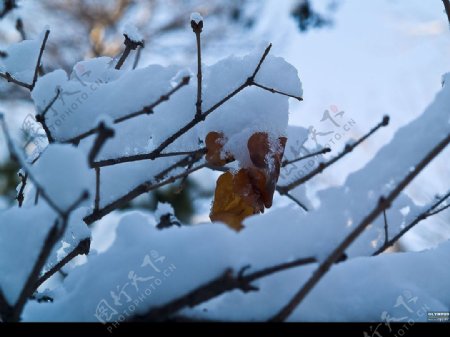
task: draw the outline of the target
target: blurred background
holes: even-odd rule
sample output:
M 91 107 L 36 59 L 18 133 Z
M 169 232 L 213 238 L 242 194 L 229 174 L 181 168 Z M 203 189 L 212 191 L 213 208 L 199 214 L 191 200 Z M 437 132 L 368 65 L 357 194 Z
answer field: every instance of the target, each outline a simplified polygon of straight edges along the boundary
M 195 69 L 195 37 L 189 25 L 189 14 L 198 10 L 204 17 L 203 61 L 209 65 L 230 54 L 243 55 L 272 41 L 274 54 L 283 57 L 297 68 L 304 88 L 304 102 L 291 102 L 290 124 L 314 129 L 325 134 L 317 137 L 318 144 L 330 146 L 334 153 L 340 151 L 350 139 L 362 136 L 386 114 L 391 117 L 391 124 L 361 146 L 365 150 L 355 152 L 309 183 L 306 191 L 316 205 L 321 204 L 315 193 L 328 187 L 344 184 L 347 175 L 363 167 L 384 144 L 388 143 L 397 129 L 419 116 L 441 88 L 441 76 L 450 70 L 450 31 L 441 0 L 145 0 L 14 0 L 0 0 L 0 53 L 8 44 L 37 36 L 48 25 L 51 33 L 43 59 L 43 72 L 61 68 L 70 73 L 74 63 L 84 59 L 104 55 L 117 57 L 123 49 L 122 29 L 128 22 L 137 26 L 144 36 L 145 46 L 128 59 L 127 67 L 143 67 L 155 63 L 166 65 L 177 63 Z M 182 191 L 177 191 L 178 186 L 168 187 L 138 198 L 126 207 L 154 210 L 158 201 L 168 202 L 173 206 L 176 216 L 184 222 L 191 223 L 207 220 L 217 174 L 210 171 L 200 171 L 187 180 Z M 1 80 L 0 85 L 0 110 L 5 112 L 8 124 L 16 139 L 25 147 L 33 146 L 42 134 L 38 129 L 33 133 L 27 125 L 35 111 L 28 92 Z M 446 149 L 405 192 L 419 205 L 429 203 L 439 194 L 445 193 L 450 186 L 450 150 Z M 450 237 L 450 209 L 418 225 L 401 241 L 401 250 L 418 250 L 433 246 Z M 9 160 L 4 139 L 0 135 L 0 211 L 15 202 L 18 167 Z M 336 131 L 340 124 L 322 120 L 326 110 L 339 114 L 352 127 L 331 143 L 327 132 Z M 274 207 L 286 202 L 277 196 Z

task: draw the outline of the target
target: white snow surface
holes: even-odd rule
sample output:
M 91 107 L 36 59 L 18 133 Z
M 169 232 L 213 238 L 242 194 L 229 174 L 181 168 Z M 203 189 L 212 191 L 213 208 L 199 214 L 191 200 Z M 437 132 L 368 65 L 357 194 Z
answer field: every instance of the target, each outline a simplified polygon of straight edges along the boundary
M 40 34 L 38 38 L 31 40 L 25 40 L 11 45 L 4 51 L 8 54 L 6 58 L 0 58 L 0 72 L 4 73 L 8 72 L 15 79 L 28 84 L 32 84 L 40 49 L 45 33 L 45 31 Z

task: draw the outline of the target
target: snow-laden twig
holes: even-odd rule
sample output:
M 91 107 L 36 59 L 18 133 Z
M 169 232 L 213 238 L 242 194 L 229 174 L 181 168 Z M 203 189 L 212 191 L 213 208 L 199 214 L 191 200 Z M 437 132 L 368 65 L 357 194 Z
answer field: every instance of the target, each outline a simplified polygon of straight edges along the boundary
M 372 255 L 375 256 L 380 254 L 393 245 L 407 232 L 416 225 L 420 222 L 426 219 L 431 216 L 435 215 L 441 212 L 450 207 L 450 204 L 446 205 L 441 208 L 436 210 L 437 207 L 450 197 L 450 191 L 440 198 L 435 202 L 427 209 L 423 212 L 418 215 L 414 220 L 407 225 L 402 228 L 402 230 L 393 237 L 384 243 L 380 248 L 375 251 Z
M 47 137 L 49 143 L 53 143 L 54 139 L 47 124 L 46 123 L 46 115 L 49 110 L 53 105 L 59 97 L 61 90 L 58 88 L 56 92 L 55 96 L 43 110 L 42 112 L 38 113 L 35 117 L 37 122 L 39 122 L 42 126 L 44 130 Z
M 28 168 L 28 164 L 23 161 L 21 156 L 17 153 L 14 145 L 5 122 L 4 119 L 3 114 L 0 113 L 0 123 L 7 142 L 8 149 L 10 153 L 12 159 L 19 163 L 19 164 L 26 173 L 28 177 L 33 183 L 36 189 L 39 193 L 45 199 L 48 204 L 54 211 L 60 215 L 62 215 L 65 213 L 47 194 L 44 188 L 34 176 Z
M 95 167 L 93 166 L 95 158 L 101 150 L 105 143 L 108 139 L 114 137 L 115 132 L 114 131 L 114 130 L 106 126 L 104 122 L 100 122 L 97 128 L 98 129 L 97 136 L 91 149 L 88 156 L 88 160 L 90 167 Z
M 33 294 L 37 290 L 39 275 L 50 255 L 56 243 L 61 239 L 64 234 L 68 224 L 70 214 L 75 209 L 88 197 L 88 192 L 84 191 L 74 203 L 56 219 L 52 227 L 48 232 L 42 248 L 36 261 L 21 291 L 17 301 L 13 306 L 8 316 L 4 317 L 5 321 L 15 322 L 20 320 L 20 316 L 27 301 Z
M 56 264 L 36 281 L 34 288 L 36 289 L 57 272 L 65 265 L 69 262 L 74 258 L 80 255 L 86 255 L 89 253 L 91 241 L 89 237 L 85 239 L 80 241 L 76 247 L 67 255 Z
M 143 46 L 143 41 L 136 41 L 134 40 L 126 34 L 124 34 L 125 40 L 124 39 L 125 49 L 122 54 L 115 67 L 115 69 L 120 69 L 132 50 L 134 50 L 141 46 Z
M 17 199 L 19 208 L 23 206 L 22 205 L 24 200 L 24 189 L 25 189 L 28 177 L 28 174 L 24 173 L 26 174 L 19 173 L 19 176 L 21 180 L 21 185 L 16 198 Z
M 290 301 L 277 312 L 269 321 L 283 321 L 288 318 L 315 286 L 327 273 L 333 264 L 341 258 L 347 249 L 352 243 L 385 209 L 389 208 L 392 203 L 395 199 L 418 174 L 437 156 L 445 149 L 450 142 L 450 134 L 449 134 L 429 152 L 425 156 L 397 185 L 386 197 L 381 197 L 377 205 L 344 239 L 317 268 L 306 282 L 295 294 Z
M 339 160 L 351 152 L 359 145 L 373 134 L 382 127 L 387 126 L 389 122 L 389 116 L 384 116 L 382 121 L 369 131 L 368 133 L 352 144 L 347 144 L 344 149 L 340 154 L 333 158 L 325 162 L 320 163 L 316 168 L 304 176 L 284 186 L 277 186 L 277 191 L 282 195 L 286 194 L 289 191 L 299 186 L 312 178 L 318 174 L 322 173 L 324 169 L 332 165 Z
M 286 166 L 297 162 L 308 158 L 323 154 L 330 152 L 331 152 L 331 149 L 329 148 L 325 148 L 321 150 L 295 159 L 289 160 L 287 160 L 287 159 L 282 162 L 281 167 L 285 167 Z
M 32 91 L 34 88 L 38 78 L 39 70 L 41 63 L 41 61 L 50 32 L 49 30 L 46 30 L 44 36 L 40 49 L 34 72 L 33 79 L 31 83 L 26 83 L 18 80 L 13 77 L 9 72 L 5 72 L 5 73 L 0 72 L 0 76 L 9 82 L 13 83 L 28 89 L 28 90 Z
M 231 268 L 225 270 L 223 274 L 188 293 L 160 307 L 154 308 L 145 314 L 132 317 L 129 321 L 163 321 L 168 319 L 182 309 L 189 307 L 193 307 L 210 300 L 229 291 L 240 290 L 244 292 L 255 291 L 259 289 L 251 283 L 257 280 L 275 274 L 279 272 L 309 264 L 315 263 L 316 259 L 312 257 L 302 258 L 289 262 L 262 269 L 244 276 L 244 274 L 250 266 L 243 267 L 236 275 Z
M 200 117 L 202 110 L 202 75 L 201 52 L 201 34 L 203 26 L 203 19 L 197 20 L 191 20 L 191 25 L 192 29 L 196 36 L 197 56 L 197 89 L 196 110 L 196 117 Z
M 170 97 L 180 89 L 188 84 L 191 78 L 187 76 L 183 77 L 179 84 L 178 84 L 165 94 L 159 97 L 159 99 L 137 111 L 115 119 L 113 122 L 114 124 L 118 124 L 129 119 L 142 115 L 147 114 L 152 114 L 155 107 L 164 102 L 170 99 Z M 77 144 L 81 140 L 98 132 L 98 128 L 94 128 L 81 134 L 77 136 L 64 141 L 64 143 L 72 143 Z
M 154 159 L 147 153 L 143 153 L 145 154 L 140 154 L 134 155 L 115 158 L 102 160 L 93 163 L 91 167 L 104 167 L 124 163 L 138 161 L 146 160 L 150 160 Z M 161 153 L 158 158 L 166 157 L 170 157 L 182 155 L 201 154 L 206 154 L 206 148 L 202 148 L 194 151 L 179 151 L 175 152 Z
M 181 173 L 167 178 L 159 182 L 154 183 L 150 181 L 145 182 L 139 185 L 123 196 L 102 208 L 95 210 L 90 214 L 83 219 L 85 223 L 89 225 L 98 220 L 142 194 L 152 191 L 166 185 L 173 183 L 178 180 L 183 178 L 188 175 L 201 169 L 206 167 L 208 163 L 204 163 L 195 167 L 188 169 Z

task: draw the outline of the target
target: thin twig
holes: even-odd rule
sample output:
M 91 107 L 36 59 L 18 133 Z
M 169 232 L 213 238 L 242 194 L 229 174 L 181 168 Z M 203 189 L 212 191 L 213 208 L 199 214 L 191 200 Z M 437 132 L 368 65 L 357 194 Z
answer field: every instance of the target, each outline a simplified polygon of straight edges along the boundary
M 352 243 L 385 209 L 389 207 L 395 199 L 418 174 L 450 143 L 450 133 L 430 151 L 425 156 L 398 184 L 386 197 L 381 197 L 377 205 L 350 233 L 330 254 L 318 267 L 307 281 L 292 298 L 286 305 L 282 307 L 280 311 L 273 316 L 269 321 L 283 321 L 288 318 L 315 286 L 326 274 L 334 263 L 342 257 L 346 250 Z
M 28 89 L 31 91 L 33 90 L 37 81 L 40 65 L 41 60 L 48 38 L 50 31 L 46 30 L 40 49 L 35 69 L 33 79 L 31 84 L 26 83 L 18 80 L 13 77 L 9 72 L 1 73 L 0 71 L 0 76 L 9 82 L 13 83 Z
M 150 180 L 139 185 L 125 195 L 116 200 L 102 208 L 96 211 L 94 210 L 91 214 L 87 216 L 83 219 L 85 223 L 89 225 L 118 208 L 140 195 L 172 183 L 181 178 L 194 172 L 206 167 L 206 162 L 195 167 L 156 183 L 152 183 Z
M 30 85 L 30 90 L 31 92 L 34 88 L 38 78 L 39 69 L 41 65 L 41 61 L 42 57 L 48 38 L 49 34 L 50 34 L 50 30 L 46 30 L 40 49 L 38 58 L 36 63 L 33 80 L 31 86 Z
M 43 111 L 37 114 L 36 115 L 36 121 L 40 123 L 42 126 L 44 130 L 47 137 L 49 143 L 53 143 L 54 139 L 48 126 L 46 122 L 46 114 L 56 101 L 58 99 L 61 92 L 60 88 L 57 88 L 55 97 L 54 97 L 44 109 Z
M 94 205 L 94 211 L 98 211 L 99 210 L 100 198 L 100 167 L 95 167 L 96 181 L 96 191 Z
M 136 69 L 139 63 L 141 55 L 142 49 L 144 48 L 144 44 L 143 46 L 138 47 L 136 53 L 132 68 L 133 70 Z
M 259 279 L 290 269 L 309 264 L 315 263 L 316 259 L 312 257 L 298 259 L 288 263 L 284 263 L 260 270 L 244 276 L 244 273 L 250 266 L 243 267 L 236 276 L 231 268 L 227 269 L 220 276 L 184 295 L 162 306 L 152 309 L 145 314 L 132 317 L 129 321 L 162 321 L 166 320 L 179 311 L 188 307 L 193 307 L 210 300 L 224 293 L 234 290 L 240 290 L 244 292 L 255 291 L 259 289 L 250 283 Z
M 147 153 L 143 154 L 140 154 L 109 159 L 101 160 L 93 163 L 91 167 L 104 167 L 124 163 L 137 161 L 148 160 L 154 160 L 153 156 Z M 206 153 L 206 147 L 198 150 L 192 151 L 185 151 L 165 153 L 161 153 L 157 158 L 166 157 L 178 156 L 183 155 L 202 154 Z
M 144 107 L 138 111 L 131 113 L 121 117 L 117 118 L 113 121 L 114 124 L 118 124 L 129 119 L 142 115 L 147 114 L 153 114 L 153 109 L 163 102 L 169 100 L 171 96 L 184 86 L 188 85 L 191 77 L 187 76 L 183 77 L 179 84 L 178 84 L 169 91 L 154 102 Z M 64 141 L 62 142 L 69 143 L 77 143 L 81 140 L 98 132 L 98 128 L 94 128 L 79 135 L 70 139 Z
M 197 89 L 196 112 L 196 117 L 199 118 L 202 113 L 202 76 L 201 53 L 201 34 L 203 26 L 203 20 L 196 22 L 195 20 L 191 20 L 191 25 L 192 29 L 196 36 L 197 56 Z
M 134 50 L 139 47 L 143 45 L 143 41 L 135 41 L 132 39 L 126 34 L 124 34 L 125 40 L 124 39 L 125 49 L 117 63 L 115 67 L 115 69 L 120 69 L 132 50 Z
M 295 159 L 289 160 L 284 160 L 281 165 L 281 167 L 285 167 L 286 166 L 297 162 L 308 158 L 323 154 L 330 152 L 331 152 L 331 149 L 329 148 L 325 148 L 321 150 Z
M 88 160 L 90 167 L 95 167 L 93 166 L 95 158 L 101 150 L 105 143 L 108 139 L 114 137 L 115 131 L 112 129 L 106 126 L 104 122 L 100 122 L 97 128 L 98 130 L 97 136 L 91 149 L 88 156 Z
M 56 264 L 36 281 L 34 288 L 37 289 L 47 280 L 57 272 L 65 265 L 78 255 L 86 255 L 89 253 L 91 241 L 89 237 L 85 239 L 80 241 L 76 247 L 67 255 L 60 261 Z
M 47 234 L 44 244 L 32 269 L 24 285 L 16 302 L 13 307 L 9 316 L 4 319 L 7 321 L 15 322 L 20 320 L 20 316 L 29 297 L 31 297 L 36 290 L 37 281 L 39 277 L 39 275 L 52 251 L 54 246 L 62 237 L 67 227 L 70 213 L 83 201 L 88 197 L 87 191 L 84 191 L 78 199 L 69 207 L 67 211 L 63 212 L 53 225 Z
M 270 92 L 286 96 L 292 98 L 294 98 L 300 101 L 304 101 L 302 97 L 286 93 L 260 84 L 256 82 L 254 82 L 253 85 L 260 88 Z
M 28 177 L 28 174 L 23 175 L 22 173 L 19 173 L 19 177 L 21 178 L 21 186 L 18 193 L 16 198 L 18 202 L 18 206 L 19 208 L 22 207 L 24 199 L 24 189 L 25 189 Z
M 368 133 L 354 143 L 352 144 L 347 144 L 344 149 L 340 154 L 326 162 L 321 163 L 313 170 L 304 176 L 284 186 L 277 186 L 277 190 L 280 194 L 284 195 L 289 191 L 297 187 L 319 174 L 325 169 L 333 164 L 351 152 L 359 145 L 373 134 L 382 127 L 387 126 L 389 122 L 389 116 L 384 116 L 382 121 L 368 132 Z
M 27 173 L 28 177 L 33 183 L 35 187 L 53 210 L 60 215 L 64 214 L 64 211 L 59 208 L 56 204 L 47 194 L 44 189 L 28 168 L 28 165 L 22 160 L 21 156 L 17 153 L 8 130 L 6 124 L 4 120 L 3 114 L 0 113 L 0 123 L 2 127 L 7 143 L 11 158 L 19 163 L 23 170 Z
M 285 193 L 284 196 L 285 196 L 292 200 L 293 201 L 299 206 L 306 212 L 308 212 L 309 211 L 307 207 L 297 199 L 289 193 Z
M 434 211 L 434 210 L 448 198 L 450 197 L 450 190 L 447 194 L 440 198 L 427 209 L 423 212 L 418 215 L 412 222 L 402 228 L 401 231 L 385 243 L 373 253 L 373 256 L 380 254 L 390 247 L 394 245 L 402 236 L 417 224 L 422 221 L 433 215 L 437 214 L 450 206 L 450 204 L 438 210 Z
M 389 239 L 388 236 L 388 224 L 387 219 L 386 210 L 387 209 L 383 210 L 384 224 L 384 244 L 386 245 Z

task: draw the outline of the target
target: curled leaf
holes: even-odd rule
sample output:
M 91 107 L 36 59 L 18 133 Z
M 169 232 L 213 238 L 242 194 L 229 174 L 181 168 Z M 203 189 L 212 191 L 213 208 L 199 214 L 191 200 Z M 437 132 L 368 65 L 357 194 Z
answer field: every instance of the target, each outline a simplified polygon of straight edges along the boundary
M 205 139 L 206 148 L 207 150 L 205 158 L 209 164 L 216 166 L 222 166 L 233 159 L 231 155 L 225 153 L 225 158 L 222 158 L 222 152 L 223 146 L 226 141 L 226 139 L 222 133 L 212 131 L 208 133 Z

